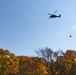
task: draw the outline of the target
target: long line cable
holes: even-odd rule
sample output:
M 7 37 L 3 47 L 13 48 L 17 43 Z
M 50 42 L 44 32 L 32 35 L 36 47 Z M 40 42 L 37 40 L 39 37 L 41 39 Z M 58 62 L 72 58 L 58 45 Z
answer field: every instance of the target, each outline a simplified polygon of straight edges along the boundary
M 65 27 L 57 20 L 58 23 L 64 30 L 69 36 L 70 37 L 72 37 L 71 33 L 70 35 L 69 33 Z

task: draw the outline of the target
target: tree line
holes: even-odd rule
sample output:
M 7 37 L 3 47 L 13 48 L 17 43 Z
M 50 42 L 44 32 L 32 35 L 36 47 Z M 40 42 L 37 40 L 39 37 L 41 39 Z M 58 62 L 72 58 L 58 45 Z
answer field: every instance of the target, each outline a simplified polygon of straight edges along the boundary
M 53 50 L 49 48 L 46 48 L 42 49 L 44 48 L 37 50 L 35 50 L 35 51 L 37 55 L 37 56 L 30 57 L 26 56 L 16 56 L 13 52 L 12 54 L 9 50 L 5 50 L 1 48 L 0 51 L 0 75 L 76 75 L 76 51 L 74 50 L 68 50 L 65 52 L 61 51 L 63 50 L 53 51 Z

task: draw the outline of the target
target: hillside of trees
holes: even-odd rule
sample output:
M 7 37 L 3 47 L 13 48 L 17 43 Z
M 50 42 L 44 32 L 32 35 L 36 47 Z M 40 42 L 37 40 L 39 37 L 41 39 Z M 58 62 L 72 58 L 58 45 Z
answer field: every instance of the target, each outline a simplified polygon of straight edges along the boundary
M 37 55 L 36 57 L 20 56 L 16 56 L 13 52 L 12 54 L 9 50 L 5 50 L 1 48 L 0 51 L 0 75 L 76 75 L 76 51 L 74 50 L 66 50 L 66 52 L 63 52 L 62 50 L 56 51 L 51 50 L 53 49 L 48 48 L 40 49 L 35 51 Z

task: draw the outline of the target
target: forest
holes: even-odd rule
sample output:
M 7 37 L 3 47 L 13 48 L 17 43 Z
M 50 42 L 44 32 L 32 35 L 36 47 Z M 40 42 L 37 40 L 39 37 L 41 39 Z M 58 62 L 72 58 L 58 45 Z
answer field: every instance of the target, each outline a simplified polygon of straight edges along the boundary
M 1 48 L 0 49 L 0 75 L 76 75 L 76 51 L 74 50 L 66 50 L 66 52 L 61 51 L 63 50 L 54 51 L 51 49 L 46 47 L 38 50 L 35 50 L 35 54 L 36 52 L 37 56 L 29 56 L 31 57 L 23 55 L 21 56 L 16 56 L 13 52 L 12 54 L 9 50 L 5 50 Z

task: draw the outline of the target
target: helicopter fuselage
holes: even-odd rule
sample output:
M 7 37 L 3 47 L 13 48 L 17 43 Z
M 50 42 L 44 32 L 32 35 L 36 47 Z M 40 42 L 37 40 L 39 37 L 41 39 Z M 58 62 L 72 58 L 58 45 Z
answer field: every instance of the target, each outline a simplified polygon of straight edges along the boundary
M 59 17 L 60 19 L 61 15 L 57 16 L 58 15 L 51 15 L 50 18 L 54 18 Z

